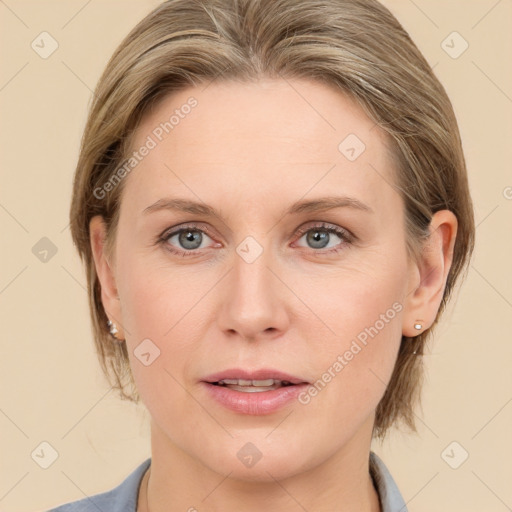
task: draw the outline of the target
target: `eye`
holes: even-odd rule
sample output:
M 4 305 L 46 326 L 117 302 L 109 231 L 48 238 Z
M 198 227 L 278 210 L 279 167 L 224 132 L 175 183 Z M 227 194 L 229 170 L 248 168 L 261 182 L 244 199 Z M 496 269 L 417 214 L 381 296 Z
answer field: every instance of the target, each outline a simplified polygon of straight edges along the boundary
M 213 241 L 206 233 L 206 229 L 200 229 L 195 226 L 183 226 L 183 227 L 166 232 L 159 238 L 159 242 L 165 245 L 166 248 L 172 252 L 184 256 L 193 256 L 197 251 L 206 247 Z
M 337 252 L 350 243 L 351 237 L 348 231 L 342 228 L 324 224 L 317 226 L 309 227 L 299 230 L 300 238 L 298 242 L 302 241 L 307 245 L 297 244 L 302 247 L 308 247 L 315 250 L 322 249 L 330 249 L 324 252 Z

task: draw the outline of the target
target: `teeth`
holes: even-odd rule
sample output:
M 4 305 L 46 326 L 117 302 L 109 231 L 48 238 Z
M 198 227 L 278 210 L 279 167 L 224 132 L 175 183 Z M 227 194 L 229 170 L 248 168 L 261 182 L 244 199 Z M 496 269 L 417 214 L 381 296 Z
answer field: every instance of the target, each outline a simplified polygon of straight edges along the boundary
M 282 381 L 272 379 L 258 380 L 234 379 L 226 379 L 219 381 L 220 386 L 221 385 L 248 386 L 261 387 L 268 387 L 276 385 L 281 385 Z
M 279 383 L 280 385 L 280 381 L 274 381 L 274 379 L 268 379 L 264 380 L 253 380 L 252 383 L 253 386 L 258 386 L 262 387 L 267 386 L 271 386 L 275 383 Z

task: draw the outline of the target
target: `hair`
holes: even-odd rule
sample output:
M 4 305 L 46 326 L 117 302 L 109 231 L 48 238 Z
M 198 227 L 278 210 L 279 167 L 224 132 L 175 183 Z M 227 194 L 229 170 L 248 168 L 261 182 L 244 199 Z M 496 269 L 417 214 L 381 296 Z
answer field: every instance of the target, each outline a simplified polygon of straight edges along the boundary
M 414 407 L 419 401 L 424 371 L 422 354 L 425 344 L 445 307 L 459 276 L 466 271 L 474 246 L 474 220 L 465 162 L 457 122 L 448 96 L 425 59 L 396 18 L 376 0 L 169 0 L 157 7 L 135 26 L 114 52 L 95 90 L 82 140 L 74 181 L 70 217 L 72 237 L 86 268 L 90 309 L 97 352 L 103 372 L 121 398 L 138 402 L 139 398 L 131 372 L 126 345 L 112 339 L 107 326 L 108 319 L 101 300 L 101 290 L 92 255 L 88 226 L 93 216 L 101 215 L 106 223 L 106 250 L 111 253 L 114 245 L 124 179 L 102 197 L 95 192 L 109 181 L 127 158 L 132 137 L 144 114 L 161 99 L 176 91 L 215 80 L 249 82 L 264 78 L 313 80 L 331 86 L 354 100 L 383 131 L 388 140 L 396 173 L 394 186 L 403 198 L 408 254 L 415 259 L 420 253 L 422 244 L 428 237 L 430 220 L 436 211 L 447 209 L 457 215 L 458 227 L 452 263 L 434 325 L 412 338 L 403 335 L 392 377 L 376 411 L 373 436 L 382 439 L 390 426 L 402 423 L 415 432 Z

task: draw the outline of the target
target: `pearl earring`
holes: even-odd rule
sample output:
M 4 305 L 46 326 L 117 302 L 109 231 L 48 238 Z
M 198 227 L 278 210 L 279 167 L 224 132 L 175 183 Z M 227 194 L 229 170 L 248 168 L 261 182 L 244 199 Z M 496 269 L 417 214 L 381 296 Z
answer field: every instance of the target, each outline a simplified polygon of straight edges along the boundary
M 417 330 L 421 330 L 422 328 L 422 324 L 418 322 L 414 324 L 414 328 Z
M 108 325 L 110 334 L 116 339 L 117 339 L 116 334 L 119 332 L 116 325 L 110 320 L 108 320 L 107 325 Z

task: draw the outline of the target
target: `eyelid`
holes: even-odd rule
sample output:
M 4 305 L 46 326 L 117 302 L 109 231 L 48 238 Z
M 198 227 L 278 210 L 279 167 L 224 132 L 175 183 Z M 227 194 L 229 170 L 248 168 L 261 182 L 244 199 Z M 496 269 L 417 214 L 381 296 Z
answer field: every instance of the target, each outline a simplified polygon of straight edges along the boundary
M 328 223 L 324 221 L 313 221 L 313 225 L 309 224 L 309 223 L 298 228 L 297 233 L 299 234 L 299 238 L 309 231 L 315 229 L 322 229 L 327 231 L 332 232 L 343 238 L 346 242 L 353 242 L 357 238 L 351 231 L 346 228 L 333 224 Z
M 209 228 L 207 224 L 200 222 L 191 222 L 177 225 L 166 229 L 158 238 L 161 240 L 165 240 L 169 238 L 169 237 L 187 229 L 200 231 L 205 233 L 211 238 L 216 235 L 213 234 L 213 230 Z

